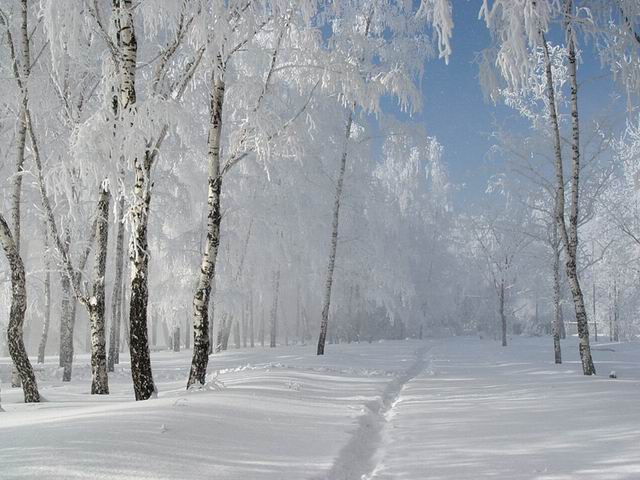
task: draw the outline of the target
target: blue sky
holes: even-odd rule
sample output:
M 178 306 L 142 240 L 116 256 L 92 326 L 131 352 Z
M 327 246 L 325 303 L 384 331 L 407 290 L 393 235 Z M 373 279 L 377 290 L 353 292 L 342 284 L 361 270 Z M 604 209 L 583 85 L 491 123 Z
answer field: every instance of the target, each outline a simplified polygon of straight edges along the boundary
M 455 30 L 452 41 L 453 54 L 447 66 L 443 60 L 433 60 L 428 63 L 422 87 L 424 102 L 422 110 L 414 116 L 415 121 L 424 122 L 430 135 L 436 136 L 444 148 L 444 157 L 453 183 L 466 185 L 458 198 L 458 202 L 476 201 L 482 193 L 488 178 L 492 173 L 490 163 L 485 161 L 486 154 L 492 144 L 490 136 L 495 124 L 513 124 L 515 113 L 507 108 L 485 103 L 478 79 L 478 68 L 475 62 L 476 54 L 489 45 L 490 40 L 488 31 L 483 21 L 478 20 L 480 0 L 453 0 Z M 584 46 L 583 61 L 579 68 L 579 77 L 581 84 L 579 101 L 582 118 L 584 122 L 594 115 L 611 105 L 611 79 L 607 71 L 602 71 L 598 58 L 588 44 Z M 620 103 L 621 116 L 624 116 L 624 101 L 620 100 L 613 105 Z

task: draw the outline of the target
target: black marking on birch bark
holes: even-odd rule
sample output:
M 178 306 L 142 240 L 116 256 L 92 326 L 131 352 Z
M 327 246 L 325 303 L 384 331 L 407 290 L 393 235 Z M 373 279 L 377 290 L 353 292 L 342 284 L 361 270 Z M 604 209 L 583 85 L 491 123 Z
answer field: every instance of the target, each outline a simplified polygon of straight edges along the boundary
M 212 75 L 213 90 L 210 96 L 210 118 L 208 138 L 208 182 L 207 205 L 207 239 L 201 262 L 200 274 L 193 300 L 193 353 L 187 388 L 195 384 L 204 384 L 207 370 L 210 347 L 208 311 L 212 286 L 215 276 L 216 262 L 219 244 L 221 216 L 221 192 L 222 182 L 220 158 L 220 138 L 221 134 L 225 87 L 222 68 L 214 69 Z

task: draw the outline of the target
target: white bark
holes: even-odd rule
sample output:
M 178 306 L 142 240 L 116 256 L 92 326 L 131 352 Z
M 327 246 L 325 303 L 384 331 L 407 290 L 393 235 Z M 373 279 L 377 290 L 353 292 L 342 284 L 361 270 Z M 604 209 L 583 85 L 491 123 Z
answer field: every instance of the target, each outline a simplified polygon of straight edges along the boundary
M 107 367 L 105 327 L 105 283 L 108 237 L 110 193 L 104 186 L 101 190 L 98 202 L 96 225 L 96 244 L 92 296 L 88 306 L 90 322 L 91 348 L 91 365 L 92 377 L 91 394 L 109 394 Z
M 561 149 L 561 142 L 551 64 L 545 36 L 542 36 L 546 67 L 547 91 L 549 103 L 551 124 L 554 141 L 555 155 L 556 184 L 555 215 L 558 228 L 565 249 L 567 275 L 573 298 L 580 342 L 579 347 L 584 375 L 596 374 L 590 351 L 587 314 L 577 272 L 578 221 L 579 203 L 579 181 L 580 159 L 578 105 L 577 94 L 577 78 L 575 45 L 571 23 L 566 24 L 567 32 L 567 45 L 571 94 L 572 145 L 571 207 L 568 230 L 565 219 L 565 201 L 564 176 Z M 572 1 L 568 0 L 565 5 L 567 12 L 571 11 Z
M 212 79 L 212 91 L 210 95 L 210 109 L 208 142 L 208 182 L 207 205 L 207 236 L 196 289 L 193 300 L 193 357 L 187 387 L 199 383 L 204 385 L 210 347 L 208 311 L 212 285 L 215 275 L 215 269 L 220 237 L 220 224 L 221 220 L 220 199 L 222 182 L 220 153 L 223 106 L 225 91 L 224 66 L 218 56 L 218 64 L 213 68 Z

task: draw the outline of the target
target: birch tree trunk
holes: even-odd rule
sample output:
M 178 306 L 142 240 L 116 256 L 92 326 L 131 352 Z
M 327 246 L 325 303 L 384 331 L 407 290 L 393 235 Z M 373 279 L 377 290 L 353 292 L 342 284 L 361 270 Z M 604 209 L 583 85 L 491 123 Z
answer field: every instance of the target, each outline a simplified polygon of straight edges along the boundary
M 38 364 L 44 364 L 46 347 L 50 325 L 51 311 L 51 275 L 50 273 L 51 267 L 49 259 L 49 246 L 48 231 L 45 224 L 44 233 L 44 266 L 45 270 L 44 291 L 44 316 L 43 329 L 38 351 Z
M 617 280 L 616 278 L 614 281 L 614 305 L 613 328 L 613 342 L 619 342 L 619 310 Z
M 118 228 L 116 241 L 115 260 L 115 272 L 111 306 L 112 321 L 110 329 L 109 340 L 108 371 L 113 373 L 119 351 L 119 336 L 121 317 L 122 290 L 124 255 L 124 218 L 122 218 L 124 211 L 124 197 L 121 197 L 118 203 Z
M 590 375 L 595 374 L 595 368 L 592 361 L 589 343 L 587 316 L 583 297 L 578 278 L 576 260 L 578 240 L 577 232 L 578 222 L 579 152 L 579 130 L 577 100 L 577 84 L 575 46 L 570 25 L 568 24 L 567 31 L 569 71 L 571 90 L 572 146 L 573 154 L 571 192 L 572 200 L 568 232 L 565 220 L 565 195 L 560 133 L 555 98 L 555 91 L 551 66 L 546 39 L 543 34 L 543 45 L 547 86 L 547 92 L 550 108 L 550 119 L 554 141 L 556 180 L 555 217 L 565 250 L 567 275 L 573 298 L 580 341 L 579 349 L 584 375 Z M 566 6 L 570 11 L 572 2 L 568 0 Z
M 261 317 L 259 334 L 260 338 L 261 347 L 263 347 L 264 349 L 265 343 L 265 313 L 264 304 L 265 303 L 261 302 Z
M 105 326 L 105 282 L 108 238 L 110 193 L 103 185 L 100 192 L 97 209 L 96 230 L 96 245 L 94 265 L 93 291 L 88 305 L 91 333 L 91 365 L 92 377 L 91 394 L 109 394 L 108 383 Z
M 181 339 L 180 329 L 179 325 L 176 325 L 173 329 L 173 335 L 172 333 L 173 343 L 173 351 L 176 352 L 180 352 L 180 337 Z
M 254 319 L 253 296 L 253 290 L 250 290 L 249 305 L 248 303 L 249 313 L 248 311 L 249 317 L 249 323 L 250 343 L 250 347 L 253 348 L 255 347 L 255 340 Z
M 220 199 L 222 182 L 220 160 L 220 146 L 225 86 L 223 75 L 223 68 L 214 68 L 212 75 L 212 84 L 213 89 L 210 95 L 210 113 L 208 139 L 208 184 L 207 207 L 207 235 L 197 286 L 193 300 L 194 313 L 193 318 L 193 352 L 192 361 L 187 388 L 194 384 L 204 384 L 208 362 L 208 357 L 210 348 L 208 311 L 210 299 L 212 283 L 215 276 L 215 269 L 219 243 L 221 215 L 220 208 Z
M 26 283 L 24 266 L 10 229 L 3 216 L 0 213 L 0 242 L 10 265 L 12 296 L 8 332 L 8 342 L 9 352 L 14 365 L 19 374 L 23 389 L 25 403 L 39 402 L 40 398 L 34 373 L 25 349 L 23 338 L 23 327 L 27 302 Z
M 242 310 L 242 344 L 245 349 L 247 347 L 248 337 L 248 323 L 247 306 L 245 301 L 243 301 L 241 306 Z
M 147 235 L 148 215 L 150 200 L 150 193 L 144 169 L 136 159 L 134 195 L 135 199 L 131 211 L 134 227 L 131 237 L 130 252 L 131 281 L 129 307 L 129 342 L 132 376 L 136 400 L 145 400 L 150 398 L 156 391 L 152 373 L 148 337 L 147 321 L 148 315 L 148 264 L 149 260 Z
M 554 222 L 553 229 L 553 237 L 552 241 L 553 253 L 553 292 L 554 314 L 554 320 L 552 328 L 554 349 L 554 360 L 556 364 L 562 364 L 562 359 L 560 337 L 561 334 L 562 314 L 560 299 L 561 286 L 560 283 L 560 241 L 558 237 L 558 228 L 557 223 Z
M 214 302 L 210 300 L 209 305 L 208 314 L 208 318 L 211 319 L 209 323 L 209 354 L 214 353 L 214 344 L 213 340 L 214 336 L 214 329 L 215 307 Z M 215 344 L 216 348 L 215 351 L 219 353 L 222 343 L 219 341 Z M 211 296 L 215 295 L 215 277 L 213 280 L 214 285 L 212 285 L 212 292 Z M 222 338 L 220 335 L 220 330 L 219 328 L 218 336 L 218 340 Z
M 222 322 L 222 343 L 221 345 L 222 351 L 227 351 L 229 342 L 234 321 L 233 315 L 225 315 Z
M 572 155 L 571 208 L 569 219 L 569 225 L 568 240 L 565 246 L 567 254 L 566 267 L 575 307 L 577 327 L 579 339 L 579 349 L 584 375 L 592 375 L 596 373 L 591 354 L 587 313 L 577 271 L 578 228 L 579 206 L 580 147 L 578 101 L 577 64 L 574 32 L 570 21 L 567 21 L 567 47 L 569 80 L 571 95 Z M 573 4 L 572 0 L 567 0 L 566 5 L 567 12 L 570 12 Z
M 189 316 L 187 315 L 185 319 L 185 331 L 184 335 L 185 341 L 185 349 L 189 349 L 190 347 L 190 327 Z
M 300 317 L 301 313 L 300 306 L 300 285 L 299 280 L 296 284 L 296 318 L 295 333 L 296 341 L 300 343 L 301 337 L 300 330 L 301 321 Z
M 27 0 L 21 0 L 21 17 L 20 36 L 21 56 L 20 60 L 13 53 L 13 69 L 15 78 L 21 93 L 21 105 L 18 119 L 16 145 L 16 170 L 12 192 L 11 211 L 11 220 L 13 231 L 13 241 L 20 256 L 21 241 L 21 205 L 22 179 L 24 172 L 25 151 L 27 132 L 26 112 L 28 107 L 28 82 L 30 74 L 30 56 L 28 22 L 28 11 Z M 20 374 L 15 364 L 12 368 L 11 387 L 20 387 Z
M 147 320 L 148 292 L 148 218 L 151 196 L 150 174 L 153 158 L 151 151 L 146 151 L 143 159 L 137 158 L 133 160 L 135 176 L 133 205 L 131 206 L 132 232 L 130 244 L 130 253 L 131 281 L 129 315 L 129 343 L 132 377 L 136 400 L 145 400 L 151 397 L 156 391 L 152 373 L 148 340 Z M 119 39 L 121 47 L 120 72 L 120 111 L 125 115 L 135 115 L 136 94 L 135 81 L 137 54 L 137 41 L 134 24 L 132 0 L 121 0 L 114 5 L 114 12 L 120 24 Z
M 68 382 L 71 380 L 74 351 L 74 330 L 76 317 L 77 303 L 75 296 L 73 295 L 71 281 L 67 273 L 64 270 L 61 274 L 61 288 L 62 292 L 61 307 L 60 340 L 60 365 L 63 369 L 63 375 L 62 382 Z M 65 234 L 65 243 L 64 247 L 69 256 L 71 242 L 70 235 L 70 231 L 67 227 Z
M 240 322 L 236 321 L 234 325 L 234 336 L 235 348 L 238 349 L 241 347 L 241 337 L 240 326 Z
M 507 324 L 505 310 L 504 308 L 505 304 L 505 282 L 503 277 L 500 282 L 499 291 L 499 311 L 501 322 L 501 334 L 502 346 L 505 347 L 507 346 Z
M 12 206 L 11 215 L 13 230 L 13 239 L 19 254 L 20 250 L 21 231 L 20 227 L 21 219 L 21 205 L 22 179 L 24 171 L 25 150 L 27 134 L 27 111 L 29 98 L 28 89 L 28 85 L 31 69 L 30 49 L 28 25 L 28 9 L 27 0 L 21 0 L 21 18 L 20 35 L 21 57 L 19 61 L 20 69 L 17 68 L 18 62 L 18 58 L 13 58 L 16 64 L 14 67 L 14 74 L 19 87 L 21 91 L 21 104 L 18 122 L 18 129 L 16 141 L 16 174 L 14 180 L 12 195 Z
M 596 291 L 595 276 L 595 272 L 593 277 L 592 292 L 592 307 L 594 326 L 594 340 L 597 344 L 598 340 L 598 330 L 596 310 Z
M 124 283 L 125 278 L 123 274 L 122 298 L 121 302 L 121 306 L 122 312 L 121 311 L 123 333 L 120 336 L 120 353 L 124 353 L 126 344 L 128 348 L 130 336 L 129 331 L 130 331 L 129 324 L 129 317 L 127 309 L 128 304 L 126 290 L 126 283 Z M 119 364 L 119 360 L 115 362 Z
M 347 117 L 343 150 L 341 155 L 339 171 L 336 188 L 334 206 L 330 249 L 325 284 L 325 288 L 321 318 L 321 326 L 317 349 L 317 355 L 323 355 L 324 353 L 327 334 L 328 322 L 331 294 L 337 247 L 339 219 L 339 210 L 340 210 L 348 150 L 349 140 L 351 134 L 353 111 L 350 110 Z
M 276 347 L 277 337 L 277 319 L 278 299 L 279 295 L 280 275 L 280 270 L 278 269 L 274 276 L 274 295 L 271 313 L 270 332 L 270 347 L 272 348 Z

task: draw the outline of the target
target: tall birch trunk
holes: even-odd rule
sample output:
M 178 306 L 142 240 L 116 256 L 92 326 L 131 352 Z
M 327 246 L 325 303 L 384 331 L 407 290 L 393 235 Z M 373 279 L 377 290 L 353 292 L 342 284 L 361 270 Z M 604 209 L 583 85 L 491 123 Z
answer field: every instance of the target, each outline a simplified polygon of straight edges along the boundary
M 277 337 L 277 319 L 278 299 L 279 295 L 280 275 L 280 270 L 278 269 L 274 276 L 274 295 L 271 313 L 270 332 L 270 348 L 276 347 Z
M 61 305 L 60 338 L 60 354 L 59 352 L 60 365 L 63 369 L 63 376 L 62 381 L 67 382 L 71 381 L 74 350 L 74 331 L 77 309 L 77 302 L 72 290 L 71 280 L 64 270 L 61 274 L 61 292 L 62 290 Z M 65 232 L 64 248 L 66 249 L 66 253 L 70 256 L 70 251 L 71 241 L 69 227 Z
M 194 384 L 204 384 L 208 362 L 208 358 L 210 347 L 208 310 L 210 300 L 212 283 L 215 276 L 215 269 L 219 243 L 221 215 L 220 206 L 220 200 L 222 181 L 220 159 L 220 146 L 225 86 L 222 68 L 214 68 L 212 75 L 212 91 L 210 95 L 210 113 L 208 139 L 208 184 L 207 207 L 207 235 L 197 286 L 193 300 L 194 313 L 193 318 L 193 352 L 192 361 L 187 388 Z
M 91 394 L 109 394 L 108 383 L 105 326 L 105 282 L 108 239 L 110 194 L 104 185 L 100 192 L 97 209 L 96 230 L 96 244 L 93 280 L 93 291 L 88 306 L 90 320 L 91 340 L 91 365 L 92 377 Z
M 578 278 L 576 260 L 578 240 L 577 232 L 578 222 L 579 153 L 579 130 L 577 100 L 577 84 L 575 46 L 570 26 L 568 26 L 567 37 L 569 43 L 568 48 L 569 71 L 571 90 L 572 150 L 573 151 L 571 193 L 572 200 L 568 232 L 565 220 L 565 195 L 560 133 L 555 98 L 555 92 L 551 67 L 546 39 L 543 35 L 543 45 L 547 86 L 547 92 L 550 108 L 550 118 L 554 141 L 556 181 L 555 217 L 565 250 L 567 275 L 573 298 L 580 341 L 579 349 L 584 375 L 590 375 L 595 374 L 595 368 L 592 361 L 589 343 L 587 316 L 583 297 Z M 568 1 L 566 7 L 570 10 L 572 2 Z
M 21 0 L 21 18 L 20 35 L 21 57 L 19 61 L 14 56 L 14 75 L 21 93 L 21 105 L 18 119 L 16 145 L 16 170 L 12 192 L 11 211 L 11 220 L 13 231 L 13 241 L 20 256 L 21 238 L 21 207 L 22 179 L 24 172 L 25 149 L 27 134 L 27 123 L 26 114 L 28 106 L 28 82 L 30 74 L 30 51 L 28 25 L 28 11 L 27 0 Z M 20 374 L 15 364 L 12 368 L 11 387 L 20 387 Z
M 596 293 L 595 272 L 594 275 L 592 287 L 592 307 L 594 326 L 594 340 L 597 344 L 598 340 L 598 330 L 596 310 Z
M 48 340 L 48 336 L 50 327 L 51 309 L 51 276 L 50 272 L 51 268 L 49 257 L 49 237 L 47 228 L 45 224 L 43 235 L 44 235 L 44 266 L 45 270 L 44 291 L 44 318 L 42 335 L 38 350 L 38 363 L 42 365 L 45 361 L 46 344 Z
M 118 203 L 118 208 L 117 212 L 118 218 L 118 228 L 116 241 L 115 260 L 115 272 L 111 306 L 111 314 L 112 318 L 109 337 L 108 371 L 113 373 L 119 351 L 119 334 L 121 318 L 122 289 L 124 258 L 124 218 L 122 218 L 124 211 L 124 197 L 121 197 Z
M 248 323 L 247 306 L 245 301 L 243 301 L 241 306 L 242 310 L 242 340 L 243 348 L 247 348 L 248 336 Z
M 240 326 L 240 322 L 236 321 L 234 325 L 233 332 L 234 330 L 234 338 L 235 348 L 238 349 L 241 347 L 241 337 Z
M 296 342 L 300 342 L 301 338 L 300 329 L 301 321 L 300 317 L 301 313 L 300 306 L 300 285 L 299 280 L 296 284 L 296 321 L 295 332 Z
M 501 321 L 501 336 L 502 346 L 505 347 L 507 346 L 507 324 L 505 310 L 505 282 L 503 277 L 500 282 L 499 291 L 499 313 Z
M 614 305 L 613 328 L 613 342 L 619 342 L 619 303 L 617 283 L 617 279 L 614 279 Z
M 265 303 L 261 302 L 261 317 L 259 334 L 261 347 L 265 347 L 265 313 L 264 304 Z
M 221 322 L 222 328 L 222 340 L 221 347 L 222 351 L 226 351 L 228 348 L 229 341 L 234 323 L 233 315 L 225 315 Z
M 18 85 L 21 91 L 21 104 L 18 122 L 18 129 L 16 143 L 16 174 L 14 180 L 12 195 L 12 203 L 11 218 L 13 230 L 13 239 L 19 254 L 21 242 L 21 231 L 20 227 L 21 219 L 21 205 L 22 179 L 24 171 L 25 150 L 27 135 L 27 113 L 29 97 L 28 90 L 28 85 L 31 69 L 30 47 L 28 25 L 28 9 L 27 0 L 21 0 L 21 18 L 20 35 L 21 57 L 19 63 L 20 69 L 15 68 L 14 71 Z M 14 59 L 17 65 L 19 59 Z
M 27 302 L 26 282 L 24 266 L 10 229 L 3 216 L 0 214 L 0 242 L 10 265 L 12 296 L 8 332 L 8 342 L 9 352 L 14 365 L 19 374 L 23 389 L 25 402 L 39 402 L 40 398 L 34 373 L 23 343 L 23 327 Z
M 122 333 L 119 338 L 120 346 L 120 353 L 125 353 L 125 344 L 128 348 L 129 344 L 130 335 L 129 332 L 129 317 L 127 309 L 128 302 L 127 299 L 126 283 L 126 278 L 123 271 L 123 275 L 122 298 L 121 303 Z M 115 362 L 119 364 L 119 360 Z
M 190 347 L 190 324 L 189 317 L 190 316 L 186 315 L 185 322 L 185 331 L 184 335 L 185 341 L 185 349 L 189 349 Z
M 591 354 L 587 313 L 577 271 L 578 232 L 579 202 L 580 147 L 578 101 L 577 63 L 574 33 L 570 19 L 567 23 L 567 48 L 569 80 L 571 95 L 572 154 L 571 185 L 571 208 L 569 218 L 569 229 L 566 247 L 567 256 L 566 261 L 566 267 L 575 307 L 577 327 L 579 339 L 579 349 L 584 375 L 592 375 L 596 373 Z M 567 0 L 566 5 L 566 12 L 571 12 L 573 0 Z
M 556 364 L 561 364 L 562 360 L 560 336 L 561 336 L 562 313 L 560 299 L 561 286 L 560 281 L 560 241 L 558 237 L 558 228 L 557 223 L 554 222 L 553 229 L 553 237 L 552 241 L 553 253 L 553 293 L 554 315 L 554 319 L 552 327 L 554 350 L 554 360 Z
M 173 343 L 172 346 L 174 352 L 180 352 L 180 340 L 181 336 L 180 332 L 180 328 L 179 324 L 174 326 L 172 336 Z
M 156 391 L 152 373 L 148 337 L 147 321 L 148 315 L 148 264 L 149 260 L 147 234 L 148 217 L 150 198 L 149 186 L 144 167 L 136 159 L 134 193 L 135 199 L 131 211 L 134 227 L 131 237 L 130 246 L 130 257 L 131 281 L 129 307 L 129 345 L 132 376 L 136 400 L 145 400 L 150 398 Z
M 215 307 L 214 302 L 210 300 L 209 305 L 208 314 L 208 318 L 211 319 L 209 323 L 209 354 L 214 353 L 214 344 L 213 340 L 214 336 L 214 329 Z M 221 351 L 219 347 L 223 344 L 219 341 L 215 344 L 216 348 L 215 351 L 217 352 Z M 212 285 L 212 293 L 209 295 L 211 296 L 215 295 L 215 277 L 213 280 L 214 285 Z M 222 338 L 218 332 L 218 341 Z
M 148 292 L 148 265 L 149 261 L 148 244 L 148 220 L 151 197 L 150 172 L 153 159 L 151 151 L 146 151 L 143 158 L 134 158 L 134 198 L 130 213 L 132 221 L 132 232 L 129 251 L 131 274 L 129 317 L 129 343 L 132 377 L 136 400 L 145 400 L 150 398 L 156 391 L 152 373 L 148 340 L 147 320 Z M 135 114 L 136 94 L 135 81 L 137 54 L 137 40 L 135 30 L 132 0 L 121 0 L 114 4 L 114 11 L 120 26 L 119 35 L 120 47 L 120 111 L 124 114 Z
M 330 250 L 325 283 L 325 288 L 321 318 L 321 326 L 317 349 L 317 355 L 323 355 L 324 353 L 327 334 L 329 311 L 337 247 L 339 220 L 339 210 L 340 210 L 348 150 L 349 140 L 351 133 L 353 114 L 354 111 L 350 110 L 347 117 L 343 150 L 341 155 L 339 171 L 336 188 L 334 204 Z
M 248 315 L 249 313 L 249 323 L 250 343 L 250 347 L 253 348 L 255 347 L 255 341 L 254 318 L 253 295 L 253 290 L 250 290 L 249 304 L 248 305 L 249 310 Z

